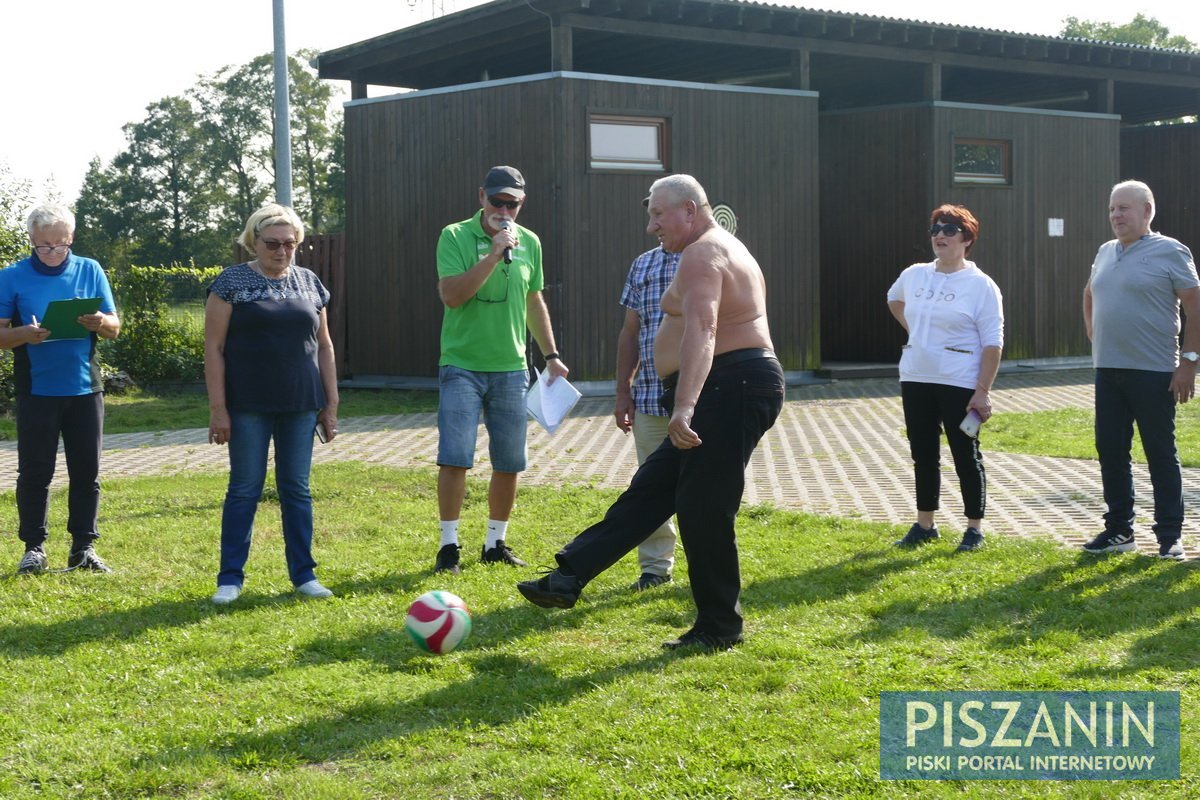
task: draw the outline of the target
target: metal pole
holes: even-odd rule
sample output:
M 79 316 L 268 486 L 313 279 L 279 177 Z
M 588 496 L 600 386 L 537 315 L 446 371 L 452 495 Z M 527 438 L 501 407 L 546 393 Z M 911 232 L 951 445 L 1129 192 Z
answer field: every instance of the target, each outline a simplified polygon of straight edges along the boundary
M 276 199 L 278 203 L 290 207 L 292 203 L 292 169 L 290 139 L 290 126 L 287 53 L 285 43 L 284 0 L 273 0 L 274 42 L 274 83 L 275 157 Z

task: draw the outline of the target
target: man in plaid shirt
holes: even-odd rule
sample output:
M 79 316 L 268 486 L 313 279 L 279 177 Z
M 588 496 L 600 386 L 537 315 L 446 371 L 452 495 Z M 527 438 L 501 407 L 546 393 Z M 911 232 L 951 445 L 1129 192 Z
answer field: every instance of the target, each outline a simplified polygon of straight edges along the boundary
M 666 253 L 660 246 L 637 257 L 632 264 L 620 301 L 626 309 L 625 321 L 619 335 L 616 377 L 617 393 L 614 413 L 617 426 L 624 432 L 633 431 L 639 466 L 666 438 L 669 418 L 659 403 L 663 388 L 654 366 L 654 342 L 663 314 L 659 301 L 677 273 L 680 253 Z M 641 574 L 631 588 L 640 591 L 669 582 L 672 574 L 676 536 L 672 522 L 668 520 L 637 548 Z

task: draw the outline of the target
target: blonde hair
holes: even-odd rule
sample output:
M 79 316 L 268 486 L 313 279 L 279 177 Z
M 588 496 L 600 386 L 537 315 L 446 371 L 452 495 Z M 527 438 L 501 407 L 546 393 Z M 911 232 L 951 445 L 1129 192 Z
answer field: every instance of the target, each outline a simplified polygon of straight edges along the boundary
M 276 204 L 269 204 L 254 212 L 247 221 L 244 229 L 236 241 L 249 252 L 253 253 L 255 248 L 255 242 L 259 234 L 263 229 L 277 225 L 289 225 L 294 229 L 297 245 L 304 240 L 304 227 L 302 221 L 292 208 Z

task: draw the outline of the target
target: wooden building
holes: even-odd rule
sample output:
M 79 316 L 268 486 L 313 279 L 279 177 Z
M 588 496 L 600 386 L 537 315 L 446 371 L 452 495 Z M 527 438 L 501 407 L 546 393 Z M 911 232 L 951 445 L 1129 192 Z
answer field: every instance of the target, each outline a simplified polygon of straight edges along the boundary
M 1035 358 L 1088 353 L 1078 305 L 1092 257 L 1109 233 L 1106 216 L 1107 189 L 1120 178 L 1143 178 L 1156 190 L 1161 210 L 1157 227 L 1186 241 L 1195 233 L 1200 185 L 1183 180 L 1200 168 L 1200 134 L 1195 126 L 1144 126 L 1200 112 L 1200 54 L 721 0 L 497 0 L 488 4 L 321 54 L 320 76 L 351 81 L 353 99 L 346 107 L 348 372 L 358 375 L 435 375 L 442 308 L 436 296 L 435 244 L 441 227 L 477 211 L 477 188 L 487 167 L 506 162 L 523 170 L 530 192 L 521 220 L 543 239 L 549 301 L 560 349 L 579 380 L 612 378 L 621 310 L 617 301 L 631 259 L 651 246 L 640 201 L 653 179 L 672 172 L 693 173 L 763 266 L 769 285 L 772 333 L 786 369 L 817 369 L 823 361 L 895 361 L 902 334 L 886 310 L 885 291 L 905 265 L 929 259 L 928 212 L 943 201 L 966 204 L 979 216 L 983 230 L 972 256 L 1006 294 L 1008 357 Z M 418 90 L 367 100 L 368 83 Z

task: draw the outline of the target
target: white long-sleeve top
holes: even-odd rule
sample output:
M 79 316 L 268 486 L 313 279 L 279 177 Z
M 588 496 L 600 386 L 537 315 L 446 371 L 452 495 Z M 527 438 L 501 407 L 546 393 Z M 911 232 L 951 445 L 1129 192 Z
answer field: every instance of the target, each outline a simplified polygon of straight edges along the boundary
M 900 359 L 899 369 L 901 381 L 947 384 L 964 388 L 976 388 L 984 348 L 990 346 L 1003 347 L 1003 301 L 998 285 L 972 262 L 967 261 L 965 268 L 949 273 L 939 273 L 935 262 L 915 264 L 904 270 L 888 291 L 888 301 L 902 301 L 909 337 Z

